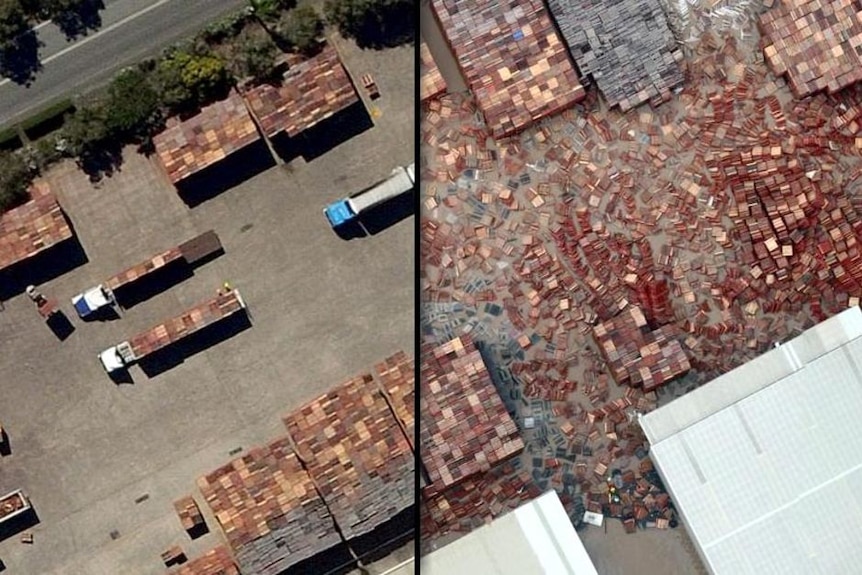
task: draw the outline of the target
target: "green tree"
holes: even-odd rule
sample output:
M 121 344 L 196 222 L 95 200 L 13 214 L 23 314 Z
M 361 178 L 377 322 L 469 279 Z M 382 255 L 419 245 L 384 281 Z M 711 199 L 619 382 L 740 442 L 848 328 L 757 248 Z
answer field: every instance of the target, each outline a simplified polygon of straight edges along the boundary
M 229 76 L 224 62 L 216 56 L 206 53 L 198 54 L 183 50 L 174 50 L 167 54 L 157 65 L 156 74 L 163 101 L 166 105 L 175 110 L 185 109 L 202 104 L 221 93 L 228 85 Z
M 157 114 L 161 103 L 158 95 L 146 73 L 139 68 L 129 68 L 119 73 L 110 84 L 108 91 L 108 102 L 106 116 L 106 122 L 110 131 L 120 136 L 137 135 L 145 133 Z
M 236 76 L 240 78 L 251 78 L 256 81 L 270 78 L 274 73 L 279 52 L 278 48 L 269 37 L 254 37 L 247 34 L 239 38 L 232 64 Z
M 415 0 L 326 0 L 324 9 L 327 21 L 337 27 L 343 36 L 353 38 L 362 46 L 378 47 L 398 44 L 412 39 L 414 24 Z
M 27 16 L 19 0 L 0 0 L 0 51 L 4 51 L 16 46 L 19 37 L 30 28 Z
M 317 41 L 323 30 L 323 20 L 312 6 L 304 5 L 288 12 L 283 17 L 281 23 L 281 33 L 290 45 L 304 53 L 312 51 L 317 45 Z
M 24 160 L 17 153 L 0 153 L 0 214 L 24 202 L 28 197 L 28 189 L 33 180 L 34 175 Z
M 66 143 L 66 150 L 73 155 L 81 157 L 98 150 L 111 134 L 108 124 L 108 116 L 105 108 L 101 103 L 79 108 L 74 114 L 69 116 L 62 130 L 63 138 Z

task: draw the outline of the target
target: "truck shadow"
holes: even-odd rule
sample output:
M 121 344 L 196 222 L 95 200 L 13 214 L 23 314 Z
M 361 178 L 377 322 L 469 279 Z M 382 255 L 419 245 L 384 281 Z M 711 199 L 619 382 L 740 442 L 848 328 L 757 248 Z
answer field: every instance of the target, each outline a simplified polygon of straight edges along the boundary
M 46 322 L 49 328 L 60 341 L 66 340 L 75 330 L 74 326 L 62 310 L 59 310 L 46 320 Z
M 28 511 L 19 516 L 13 518 L 0 524 L 0 541 L 3 541 L 37 525 L 40 521 L 35 509 L 31 507 Z
M 360 216 L 360 221 L 369 235 L 375 235 L 409 217 L 415 213 L 416 205 L 415 207 L 416 195 L 410 191 L 372 208 Z
M 193 277 L 193 269 L 182 262 L 172 262 L 171 264 L 131 283 L 115 290 L 114 294 L 119 305 L 124 309 L 129 309 Z
M 137 363 L 148 378 L 152 378 L 182 363 L 187 359 L 236 335 L 252 326 L 250 315 L 246 312 L 235 314 L 216 323 L 142 359 Z

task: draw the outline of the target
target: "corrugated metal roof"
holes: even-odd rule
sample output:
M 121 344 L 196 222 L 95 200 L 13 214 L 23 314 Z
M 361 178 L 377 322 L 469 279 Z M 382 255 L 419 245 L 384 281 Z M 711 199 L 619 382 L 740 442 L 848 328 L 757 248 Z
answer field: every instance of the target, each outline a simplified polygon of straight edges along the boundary
M 428 555 L 421 559 L 421 571 L 433 575 L 461 575 L 465 573 L 488 575 L 598 575 L 596 570 L 563 507 L 556 492 L 552 490 L 532 501 Z
M 855 574 L 862 559 L 862 548 L 853 543 L 862 539 L 862 395 L 862 311 L 856 306 L 812 328 L 795 339 L 722 376 L 690 394 L 640 419 L 651 445 L 651 455 L 709 571 L 722 575 L 758 575 L 774 573 L 784 575 Z

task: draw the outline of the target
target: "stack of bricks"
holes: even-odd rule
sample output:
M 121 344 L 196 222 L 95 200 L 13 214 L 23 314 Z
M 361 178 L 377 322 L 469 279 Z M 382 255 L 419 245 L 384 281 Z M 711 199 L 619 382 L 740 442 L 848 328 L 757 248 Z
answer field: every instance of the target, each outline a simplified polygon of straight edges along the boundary
M 213 512 L 237 558 L 244 575 L 275 575 L 342 543 L 331 516 L 311 479 L 292 450 L 287 437 L 275 441 L 265 447 L 253 448 L 245 455 L 200 478 L 197 483 L 205 500 Z
M 327 43 L 320 53 L 291 67 L 280 80 L 279 85 L 261 84 L 246 91 L 244 96 L 265 134 L 270 138 L 284 131 L 289 137 L 294 137 L 359 101 L 359 97 L 334 47 Z
M 240 575 L 240 572 L 230 554 L 226 548 L 222 546 L 218 546 L 205 554 L 181 566 L 170 571 L 170 575 Z
M 115 290 L 161 268 L 175 261 L 183 258 L 183 253 L 179 247 L 175 247 L 158 254 L 115 275 L 104 282 L 104 285 L 111 290 Z
M 439 346 L 425 349 L 423 353 L 420 404 L 422 425 L 420 431 L 420 457 L 431 483 L 424 489 L 428 495 L 458 483 L 475 474 L 487 471 L 496 465 L 521 452 L 525 446 L 516 425 L 509 415 L 492 382 L 481 355 L 468 337 L 462 336 Z
M 610 106 L 618 106 L 623 112 L 648 101 L 660 102 L 669 100 L 673 89 L 681 85 L 685 80 L 682 66 L 683 54 L 676 44 L 658 0 L 549 0 L 549 7 L 582 74 L 592 77 Z
M 197 115 L 185 120 L 175 117 L 170 119 L 165 130 L 152 139 L 157 154 L 168 174 L 170 181 L 174 184 L 222 160 L 231 154 L 259 140 L 260 136 L 241 96 L 232 91 L 227 98 L 204 107 Z
M 0 215 L 0 270 L 33 256 L 73 236 L 72 231 L 55 196 L 45 181 L 40 180 L 34 183 L 30 188 L 31 199 L 24 204 Z
M 174 502 L 174 508 L 177 513 L 183 528 L 188 532 L 192 532 L 203 526 L 205 522 L 198 506 L 192 496 L 187 496 Z
M 446 92 L 447 88 L 446 82 L 437 66 L 425 41 L 421 39 L 420 44 L 420 101 L 424 101 L 434 99 Z
M 672 326 L 663 326 L 654 330 L 649 329 L 645 316 L 637 306 L 631 306 L 612 319 L 599 324 L 593 328 L 593 334 L 601 352 L 608 362 L 611 373 L 618 384 L 642 387 L 648 392 L 687 372 L 692 367 L 677 338 L 677 330 Z
M 199 330 L 241 310 L 244 306 L 237 290 L 231 291 L 204 302 L 171 319 L 135 336 L 129 340 L 129 344 L 136 358 L 140 358 L 184 337 L 188 334 Z
M 798 99 L 823 90 L 834 93 L 862 79 L 862 20 L 859 16 L 861 9 L 857 0 L 783 0 L 776 7 L 760 15 L 759 24 L 763 38 L 764 54 L 771 69 L 776 75 L 786 74 L 792 91 Z
M 296 452 L 330 510 L 345 540 L 368 534 L 414 504 L 414 457 L 404 433 L 369 373 L 352 379 L 286 416 L 283 420 L 296 447 Z
M 415 426 L 415 373 L 414 368 L 415 364 L 413 358 L 407 356 L 402 350 L 392 356 L 377 364 L 375 368 L 393 411 L 404 430 L 406 437 L 414 449 Z
M 492 0 L 432 0 L 431 5 L 450 47 L 486 121 L 489 130 L 494 137 L 501 138 L 515 134 L 542 118 L 565 110 L 584 98 L 585 94 L 564 45 L 557 35 L 550 17 L 541 0 L 526 0 L 505 4 Z

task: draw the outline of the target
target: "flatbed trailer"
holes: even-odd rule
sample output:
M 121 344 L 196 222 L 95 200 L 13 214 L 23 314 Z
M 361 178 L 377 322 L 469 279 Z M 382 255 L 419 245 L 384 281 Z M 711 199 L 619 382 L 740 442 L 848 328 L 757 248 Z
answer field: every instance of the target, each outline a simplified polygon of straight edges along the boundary
M 22 490 L 19 489 L 0 497 L 0 525 L 14 518 L 24 514 L 32 508 L 28 499 Z
M 205 328 L 246 309 L 246 305 L 238 289 L 233 289 L 201 303 L 175 317 L 136 335 L 128 340 L 109 348 L 100 354 L 99 358 L 105 370 L 109 373 L 120 371 L 143 358 Z
M 172 265 L 176 262 L 183 262 L 188 265 L 192 265 L 208 257 L 222 249 L 219 237 L 214 231 L 210 230 L 182 244 L 159 253 L 109 278 L 99 285 L 73 297 L 72 303 L 80 318 L 85 318 L 107 306 L 119 305 L 115 293 L 119 290 Z

